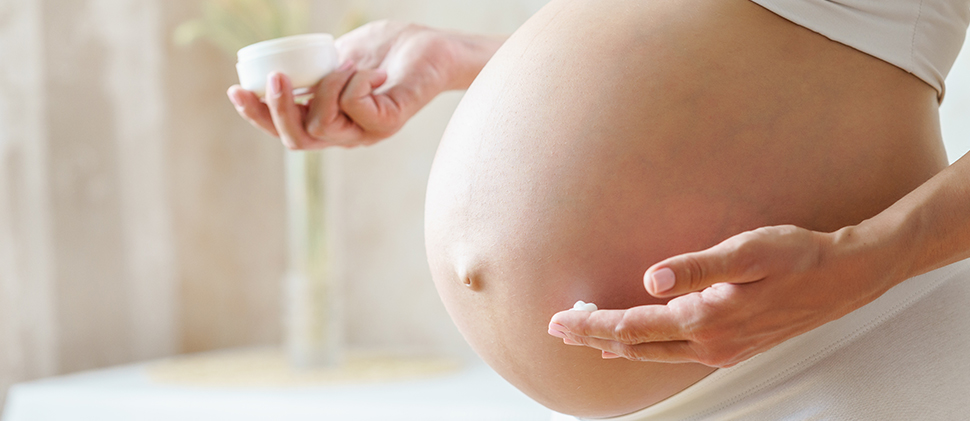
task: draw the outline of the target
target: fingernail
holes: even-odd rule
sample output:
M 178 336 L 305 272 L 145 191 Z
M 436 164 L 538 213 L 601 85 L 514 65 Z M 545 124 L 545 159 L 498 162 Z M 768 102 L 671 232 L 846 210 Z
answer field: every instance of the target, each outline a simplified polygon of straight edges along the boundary
M 280 97 L 282 92 L 282 87 L 281 74 L 277 73 L 273 73 L 270 77 L 270 82 L 268 92 L 269 95 L 275 98 Z
M 350 70 L 354 65 L 354 64 L 353 60 L 348 59 L 342 64 L 338 67 L 337 71 L 342 72 Z
M 675 284 L 675 274 L 670 268 L 663 268 L 653 273 L 651 276 L 652 285 L 654 292 L 664 292 L 671 289 Z
M 607 359 L 612 359 L 619 358 L 620 356 L 616 354 L 606 351 L 602 351 L 602 358 Z
M 241 102 L 237 97 L 237 91 L 234 89 L 232 89 L 228 91 L 227 95 L 229 99 L 234 106 L 234 107 L 238 109 L 241 108 Z
M 563 338 L 563 340 L 564 344 L 571 345 L 581 345 L 580 343 L 572 340 L 568 338 Z
M 556 328 L 557 327 L 550 326 L 548 330 L 548 333 L 553 336 L 564 339 L 567 338 L 566 334 L 562 331 Z

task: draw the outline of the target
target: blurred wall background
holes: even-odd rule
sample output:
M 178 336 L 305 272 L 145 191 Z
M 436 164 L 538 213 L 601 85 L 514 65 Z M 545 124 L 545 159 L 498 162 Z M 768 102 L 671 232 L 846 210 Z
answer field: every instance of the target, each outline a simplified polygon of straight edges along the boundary
M 174 354 L 281 342 L 282 282 L 285 270 L 284 150 L 276 140 L 253 129 L 238 117 L 224 95 L 226 88 L 235 81 L 234 60 L 206 43 L 180 49 L 170 41 L 173 28 L 198 14 L 199 1 L 183 0 L 0 0 L 0 398 L 12 382 Z M 423 248 L 422 217 L 425 183 L 439 137 L 461 93 L 447 93 L 434 101 L 393 138 L 368 149 L 326 151 L 326 158 L 336 251 L 335 274 L 345 293 L 348 345 L 357 348 L 468 357 L 471 353 L 450 322 L 431 284 Z M 372 20 L 389 17 L 476 32 L 510 33 L 546 0 L 497 0 L 485 2 L 453 0 L 311 0 L 310 26 L 313 31 L 335 31 L 339 21 L 352 11 Z M 965 53 L 951 75 L 944 110 L 944 131 L 952 158 L 970 149 L 970 60 Z
M 944 101 L 940 109 L 942 133 L 948 156 L 951 163 L 970 151 L 970 37 L 967 37 L 960 53 L 951 71 L 946 80 L 946 91 Z

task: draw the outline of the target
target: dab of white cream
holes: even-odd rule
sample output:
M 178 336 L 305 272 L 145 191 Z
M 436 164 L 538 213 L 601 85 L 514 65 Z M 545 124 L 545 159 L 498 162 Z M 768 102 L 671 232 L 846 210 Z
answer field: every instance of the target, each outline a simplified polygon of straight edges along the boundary
M 585 311 L 592 312 L 598 310 L 597 306 L 593 303 L 586 303 L 583 301 L 577 301 L 571 310 Z

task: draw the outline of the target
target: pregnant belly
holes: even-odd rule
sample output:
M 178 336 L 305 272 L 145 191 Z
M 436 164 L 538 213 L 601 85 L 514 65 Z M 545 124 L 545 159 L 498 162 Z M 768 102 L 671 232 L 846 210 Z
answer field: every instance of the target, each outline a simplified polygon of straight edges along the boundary
M 916 78 L 882 62 L 792 24 L 745 0 L 673 1 L 562 0 L 550 3 L 511 37 L 474 82 L 453 117 L 436 156 L 427 192 L 426 241 L 434 282 L 452 318 L 471 346 L 501 375 L 536 400 L 560 412 L 596 418 L 632 412 L 677 393 L 714 370 L 701 365 L 645 363 L 601 359 L 597 350 L 568 346 L 545 333 L 550 316 L 581 299 L 606 309 L 661 303 L 644 292 L 641 275 L 652 264 L 671 255 L 706 248 L 735 233 L 760 226 L 788 223 L 819 230 L 831 230 L 861 221 L 884 208 L 946 165 L 936 125 L 935 92 Z

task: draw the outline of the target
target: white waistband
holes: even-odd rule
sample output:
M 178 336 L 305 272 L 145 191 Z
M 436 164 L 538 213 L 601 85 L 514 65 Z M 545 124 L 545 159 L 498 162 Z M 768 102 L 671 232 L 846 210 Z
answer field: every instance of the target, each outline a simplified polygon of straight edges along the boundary
M 942 101 L 944 89 L 944 80 L 952 67 L 964 41 L 970 16 L 967 0 L 923 0 L 919 1 L 903 0 L 751 0 L 763 7 L 786 19 L 829 38 L 887 62 L 918 77 L 937 90 L 938 96 Z

